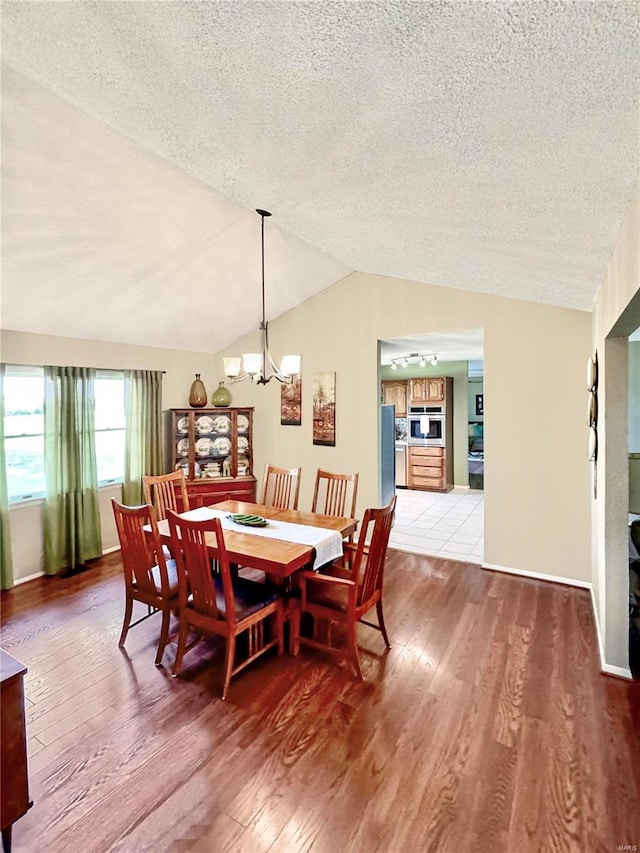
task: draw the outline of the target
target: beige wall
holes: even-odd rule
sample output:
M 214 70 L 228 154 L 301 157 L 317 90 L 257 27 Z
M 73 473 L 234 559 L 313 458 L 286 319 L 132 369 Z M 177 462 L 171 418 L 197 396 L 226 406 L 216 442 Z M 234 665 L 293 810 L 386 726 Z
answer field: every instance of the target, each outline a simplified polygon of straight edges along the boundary
M 485 452 L 485 562 L 492 566 L 590 582 L 589 470 L 586 458 L 584 367 L 590 348 L 590 315 L 586 313 L 354 272 L 345 279 L 270 324 L 270 337 L 274 355 L 297 351 L 303 354 L 303 424 L 300 428 L 279 426 L 279 387 L 255 388 L 241 382 L 233 388 L 237 403 L 256 405 L 257 459 L 283 465 L 302 465 L 301 507 L 309 507 L 315 471 L 320 465 L 330 470 L 360 471 L 359 512 L 378 501 L 378 339 L 465 328 L 484 328 Z M 337 374 L 337 447 L 313 447 L 311 433 L 311 395 L 313 371 L 334 369 Z M 219 355 L 239 354 L 258 338 L 255 333 Z
M 273 382 L 264 388 L 242 383 L 233 386 L 234 404 L 256 406 L 255 464 L 258 477 L 267 461 L 286 466 L 303 465 L 301 507 L 309 507 L 316 468 L 361 472 L 358 513 L 379 501 L 378 429 L 378 339 L 460 328 L 484 327 L 486 427 L 485 514 L 485 560 L 487 565 L 585 582 L 590 581 L 588 472 L 584 450 L 584 364 L 590 348 L 590 316 L 586 313 L 363 274 L 353 274 L 270 324 L 273 353 L 300 352 L 303 356 L 303 426 L 286 428 L 279 423 L 280 387 Z M 74 363 L 104 367 L 143 367 L 167 370 L 163 399 L 165 408 L 184 404 L 193 373 L 200 370 L 210 394 L 223 374 L 218 356 L 10 333 L 3 333 L 2 359 L 10 363 Z M 311 432 L 311 379 L 315 370 L 337 371 L 337 447 L 313 447 Z M 257 331 L 228 351 L 241 352 L 258 339 Z
M 592 574 L 601 652 L 605 669 L 620 674 L 628 674 L 628 439 L 628 335 L 640 325 L 640 185 L 637 184 L 625 215 L 605 278 L 596 298 L 593 314 L 592 347 L 598 354 L 600 380 L 598 390 L 599 407 L 598 430 L 599 441 L 597 498 L 592 499 Z

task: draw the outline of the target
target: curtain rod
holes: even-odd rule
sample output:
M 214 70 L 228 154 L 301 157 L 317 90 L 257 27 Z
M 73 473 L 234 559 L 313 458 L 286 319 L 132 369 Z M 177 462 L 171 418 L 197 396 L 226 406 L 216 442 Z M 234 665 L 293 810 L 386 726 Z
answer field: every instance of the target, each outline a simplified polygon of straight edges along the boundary
M 0 362 L 7 366 L 28 367 L 34 367 L 43 368 L 48 366 L 63 367 L 87 367 L 80 365 L 58 365 L 26 364 L 13 361 L 11 362 Z M 107 368 L 103 367 L 89 367 L 86 369 L 92 369 L 100 371 L 114 371 L 122 372 L 126 370 L 152 370 L 149 368 L 115 368 L 111 367 Z M 166 370 L 159 371 L 153 370 L 153 372 L 160 372 L 163 374 L 167 374 Z

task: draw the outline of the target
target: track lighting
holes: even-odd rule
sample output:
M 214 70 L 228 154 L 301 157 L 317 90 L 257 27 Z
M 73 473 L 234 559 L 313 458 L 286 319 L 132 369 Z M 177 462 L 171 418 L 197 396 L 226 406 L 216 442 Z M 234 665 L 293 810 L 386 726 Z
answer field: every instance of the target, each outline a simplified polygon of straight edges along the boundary
M 392 370 L 397 370 L 398 364 L 405 368 L 409 365 L 411 360 L 416 359 L 419 366 L 421 367 L 425 367 L 428 359 L 430 364 L 435 367 L 438 363 L 438 353 L 410 353 L 408 355 L 391 359 L 391 363 L 390 366 Z

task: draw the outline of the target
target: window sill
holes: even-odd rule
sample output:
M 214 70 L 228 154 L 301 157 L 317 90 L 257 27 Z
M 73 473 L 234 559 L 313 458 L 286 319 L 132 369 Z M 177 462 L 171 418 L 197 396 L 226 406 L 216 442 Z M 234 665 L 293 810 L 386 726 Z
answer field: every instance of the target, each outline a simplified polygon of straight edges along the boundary
M 9 512 L 31 506 L 39 505 L 43 503 L 46 498 L 43 496 L 36 496 L 14 501 L 9 503 Z M 115 480 L 99 484 L 98 489 L 99 492 L 110 490 L 123 486 L 123 480 Z

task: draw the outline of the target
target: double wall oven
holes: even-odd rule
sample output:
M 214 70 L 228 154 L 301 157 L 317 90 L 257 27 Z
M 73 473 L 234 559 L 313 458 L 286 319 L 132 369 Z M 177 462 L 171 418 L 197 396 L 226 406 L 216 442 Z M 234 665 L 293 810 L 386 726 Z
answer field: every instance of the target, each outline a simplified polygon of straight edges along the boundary
M 407 440 L 409 445 L 434 446 L 445 446 L 446 432 L 446 414 L 443 406 L 410 406 L 407 417 Z

